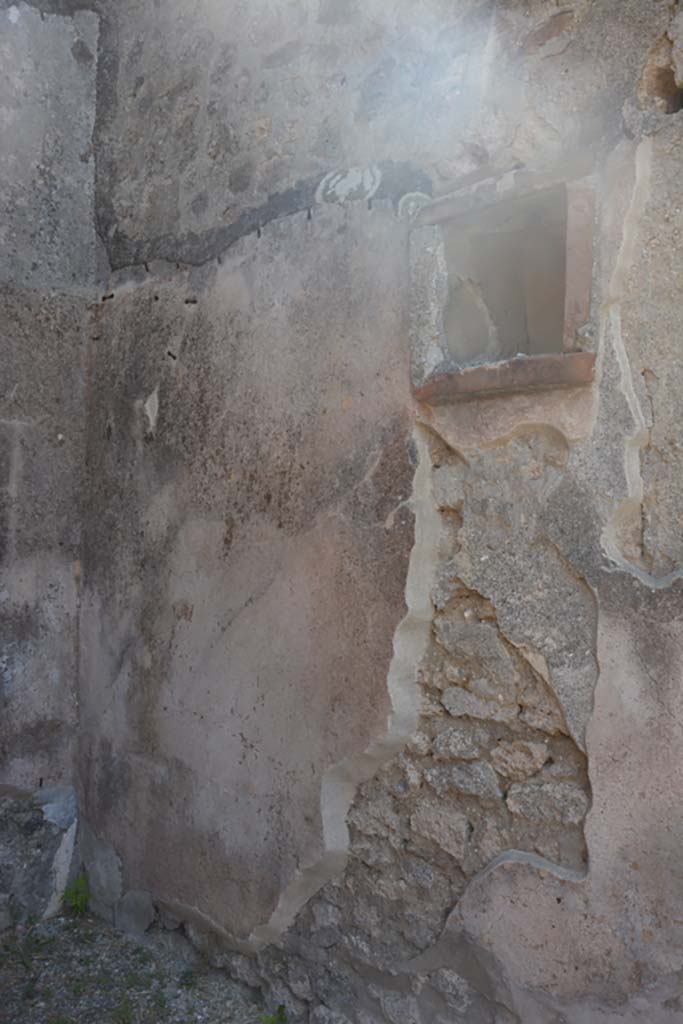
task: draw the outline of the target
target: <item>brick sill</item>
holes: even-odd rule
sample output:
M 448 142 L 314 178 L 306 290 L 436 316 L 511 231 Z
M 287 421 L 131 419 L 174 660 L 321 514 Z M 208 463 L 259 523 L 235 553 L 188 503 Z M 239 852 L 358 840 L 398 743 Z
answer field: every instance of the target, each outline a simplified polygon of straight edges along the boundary
M 415 399 L 432 405 L 442 405 L 450 402 L 522 392 L 530 392 L 584 386 L 591 383 L 594 376 L 595 354 L 590 352 L 568 352 L 564 353 L 524 356 L 520 356 L 494 363 L 460 367 L 430 375 L 420 386 L 412 388 Z

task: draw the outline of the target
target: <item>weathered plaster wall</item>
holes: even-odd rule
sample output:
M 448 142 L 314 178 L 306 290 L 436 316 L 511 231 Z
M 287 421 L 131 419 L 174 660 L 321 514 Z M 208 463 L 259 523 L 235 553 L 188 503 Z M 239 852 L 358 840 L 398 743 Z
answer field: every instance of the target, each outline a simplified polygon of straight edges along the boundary
M 0 537 L 2 564 L 0 599 L 2 721 L 0 751 L 2 781 L 29 788 L 37 788 L 41 780 L 59 782 L 71 779 L 77 714 L 76 697 L 78 642 L 77 606 L 80 532 L 79 493 L 82 479 L 83 439 L 83 303 L 75 297 L 43 295 L 5 283 L 0 289 L 0 349 L 3 355 L 3 394 L 0 403 L 1 464 Z
M 90 147 L 95 111 L 95 64 L 99 21 L 92 11 L 72 11 L 72 16 L 1 2 L 0 7 L 1 124 L 0 167 L 0 503 L 0 701 L 0 780 L 27 788 L 72 779 L 77 707 L 76 696 L 78 645 L 77 608 L 80 544 L 80 497 L 84 451 L 84 387 L 87 299 L 99 274 L 94 219 L 94 160 Z
M 106 20 L 100 62 L 97 217 L 116 274 L 94 319 L 82 634 L 83 735 L 82 796 L 94 830 L 121 854 L 125 888 L 144 888 L 185 918 L 187 931 L 215 959 L 299 1016 L 324 1024 L 486 1022 L 675 1019 L 683 952 L 670 907 L 676 904 L 677 653 L 679 588 L 676 374 L 679 201 L 676 189 L 678 21 L 669 3 L 488 3 L 235 5 L 230 14 L 208 0 L 188 8 L 131 1 Z M 572 391 L 486 399 L 409 414 L 407 212 L 455 187 L 454 209 L 523 187 L 532 173 L 583 181 L 597 197 L 592 312 L 580 339 L 599 355 L 596 384 Z M 424 195 L 398 219 L 392 207 L 408 191 Z
M 408 358 L 401 287 L 406 237 L 389 204 L 369 212 L 359 205 L 303 213 L 246 238 L 222 259 L 192 272 L 154 267 L 112 280 L 113 297 L 100 305 L 90 359 L 93 370 L 88 406 L 87 499 L 81 627 L 82 677 L 82 785 L 89 821 L 121 854 L 128 883 L 196 910 L 240 940 L 267 921 L 296 872 L 318 861 L 325 849 L 320 802 L 321 776 L 331 765 L 363 750 L 384 729 L 389 705 L 386 682 L 395 628 L 405 612 L 404 581 L 413 535 L 410 496 L 415 463 L 405 384 Z
M 173 912 L 212 959 L 313 1024 L 547 1024 L 678 1019 L 683 1002 L 679 867 L 681 561 L 680 538 L 680 179 L 683 15 L 669 0 L 395 2 L 245 3 L 168 3 L 128 0 L 103 12 L 98 55 L 96 224 L 114 271 L 89 317 L 81 612 L 79 797 L 87 820 L 83 848 L 100 911 L 121 920 L 121 895 Z M 526 189 L 538 178 L 575 180 L 596 193 L 595 233 L 591 308 L 577 340 L 598 357 L 595 383 L 573 390 L 487 398 L 433 408 L 410 401 L 410 232 L 431 218 Z M 425 262 L 418 269 L 435 330 L 443 319 L 444 291 Z
M 414 166 L 413 179 L 403 173 L 395 187 L 445 192 L 469 178 L 483 178 L 521 164 L 527 167 L 563 161 L 596 140 L 619 138 L 623 100 L 633 93 L 648 43 L 664 33 L 670 17 L 668 0 L 580 0 L 562 7 L 547 0 L 475 0 L 410 2 L 406 0 L 290 0 L 284 3 L 253 0 L 230 3 L 229 16 L 222 0 L 159 4 L 154 0 L 125 0 L 104 20 L 98 120 L 98 220 L 115 267 L 158 257 L 200 262 L 271 218 L 309 206 L 321 177 L 344 168 L 393 161 Z M 605 54 L 605 39 L 609 39 L 611 59 Z
M 91 10 L 77 10 L 86 4 L 70 3 L 68 14 L 51 2 L 30 4 L 0 1 L 0 59 L 2 63 L 2 121 L 3 145 L 0 151 L 0 201 L 3 213 L 0 229 L 0 277 L 39 291 L 65 292 L 90 295 L 102 266 L 94 226 L 94 160 L 92 141 L 95 113 L 95 85 L 98 39 L 98 16 Z

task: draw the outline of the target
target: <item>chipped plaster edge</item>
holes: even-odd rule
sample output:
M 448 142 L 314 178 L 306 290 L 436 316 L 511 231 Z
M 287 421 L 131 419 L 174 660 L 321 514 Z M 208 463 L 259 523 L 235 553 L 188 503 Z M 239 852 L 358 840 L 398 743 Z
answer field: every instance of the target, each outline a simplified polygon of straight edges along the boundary
M 53 888 L 48 905 L 42 916 L 42 920 L 47 920 L 60 912 L 65 890 L 72 872 L 74 858 L 76 849 L 77 819 L 75 819 L 67 829 L 53 858 L 52 868 Z
M 441 519 L 432 494 L 432 476 L 426 429 L 417 423 L 413 435 L 418 458 L 409 505 L 415 517 L 414 542 L 409 558 L 405 590 L 406 614 L 396 628 L 393 640 L 393 654 L 388 673 L 387 684 L 391 707 L 385 734 L 372 742 L 362 753 L 353 755 L 331 766 L 323 777 L 321 787 L 321 815 L 323 826 L 324 853 L 299 871 L 281 894 L 277 905 L 268 922 L 254 928 L 249 940 L 255 951 L 268 943 L 277 943 L 305 904 L 327 882 L 344 870 L 348 858 L 349 836 L 346 818 L 359 786 L 374 775 L 386 762 L 402 750 L 417 727 L 420 711 L 420 701 L 417 674 L 429 641 L 433 611 L 431 592 L 436 569 L 438 543 L 441 530 Z
M 633 432 L 624 441 L 624 470 L 627 486 L 627 494 L 616 506 L 602 533 L 601 541 L 605 552 L 615 570 L 625 571 L 651 590 L 666 589 L 683 576 L 683 570 L 679 569 L 660 577 L 655 576 L 624 556 L 618 542 L 618 530 L 622 521 L 641 507 L 644 499 L 644 487 L 641 470 L 641 452 L 648 443 L 650 433 L 634 386 L 633 373 L 622 331 L 621 308 L 623 300 L 627 293 L 627 277 L 632 265 L 638 239 L 638 229 L 650 195 L 653 152 L 653 140 L 649 137 L 641 140 L 636 150 L 634 183 L 623 226 L 621 243 L 610 282 L 607 302 L 602 316 L 601 333 L 606 340 L 608 334 L 621 376 L 621 388 L 634 424 Z

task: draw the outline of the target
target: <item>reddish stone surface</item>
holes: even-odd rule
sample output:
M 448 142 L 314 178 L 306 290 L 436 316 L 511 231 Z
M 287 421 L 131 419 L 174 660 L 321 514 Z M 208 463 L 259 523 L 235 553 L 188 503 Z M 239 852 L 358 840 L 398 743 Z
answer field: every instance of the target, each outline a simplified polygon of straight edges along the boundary
M 496 363 L 458 368 L 446 373 L 432 375 L 419 387 L 413 390 L 414 397 L 419 401 L 434 405 L 486 395 L 575 387 L 592 383 L 594 374 L 595 354 L 588 352 L 573 352 L 568 353 L 533 356 L 520 356 Z

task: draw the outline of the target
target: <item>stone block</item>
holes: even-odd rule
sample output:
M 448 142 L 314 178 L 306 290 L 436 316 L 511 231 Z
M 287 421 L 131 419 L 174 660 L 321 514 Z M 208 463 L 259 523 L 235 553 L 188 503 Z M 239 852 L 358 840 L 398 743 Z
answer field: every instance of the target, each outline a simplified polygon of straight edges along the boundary
M 150 928 L 156 917 L 154 904 L 149 893 L 141 890 L 128 890 L 116 906 L 114 919 L 116 927 L 130 935 L 141 936 Z
M 453 790 L 457 791 L 465 795 L 488 799 L 500 797 L 500 790 L 495 772 L 487 762 L 479 761 L 459 765 L 445 766 L 427 770 L 424 775 L 428 783 L 441 795 Z
M 433 742 L 433 756 L 436 761 L 455 760 L 475 760 L 480 757 L 482 748 L 487 740 L 487 735 L 484 729 L 468 722 L 462 722 L 443 730 Z
M 411 817 L 410 822 L 412 830 L 418 835 L 433 841 L 446 852 L 458 860 L 463 859 L 470 830 L 468 819 L 465 815 L 452 810 L 431 805 L 419 806 Z
M 451 716 L 458 717 L 467 716 L 473 718 L 498 722 L 509 722 L 514 720 L 518 713 L 518 706 L 506 703 L 483 699 L 460 687 L 450 687 L 443 694 L 441 702 Z
M 47 918 L 58 912 L 61 906 L 64 890 L 73 872 L 76 823 L 75 814 L 75 798 L 70 787 L 57 787 L 44 807 L 32 794 L 4 787 L 0 794 L 0 919 L 5 926 L 33 919 Z M 45 813 L 45 806 L 50 807 L 56 822 Z
M 34 802 L 40 806 L 46 819 L 60 828 L 65 829 L 69 828 L 76 819 L 77 812 L 76 795 L 73 787 L 61 785 L 47 787 L 37 790 L 33 796 Z
M 543 766 L 549 755 L 546 744 L 526 741 L 516 741 L 510 742 L 500 741 L 491 753 L 491 762 L 494 768 L 499 774 L 515 781 L 521 781 L 536 774 Z
M 121 861 L 112 845 L 105 840 L 99 838 L 87 823 L 82 822 L 80 836 L 80 854 L 87 874 L 91 896 L 91 909 L 113 923 L 115 907 L 123 895 Z
M 564 825 L 578 825 L 583 819 L 588 809 L 589 799 L 583 789 L 576 785 L 566 782 L 532 782 L 512 784 L 507 794 L 507 806 L 513 814 L 539 824 L 554 823 Z

